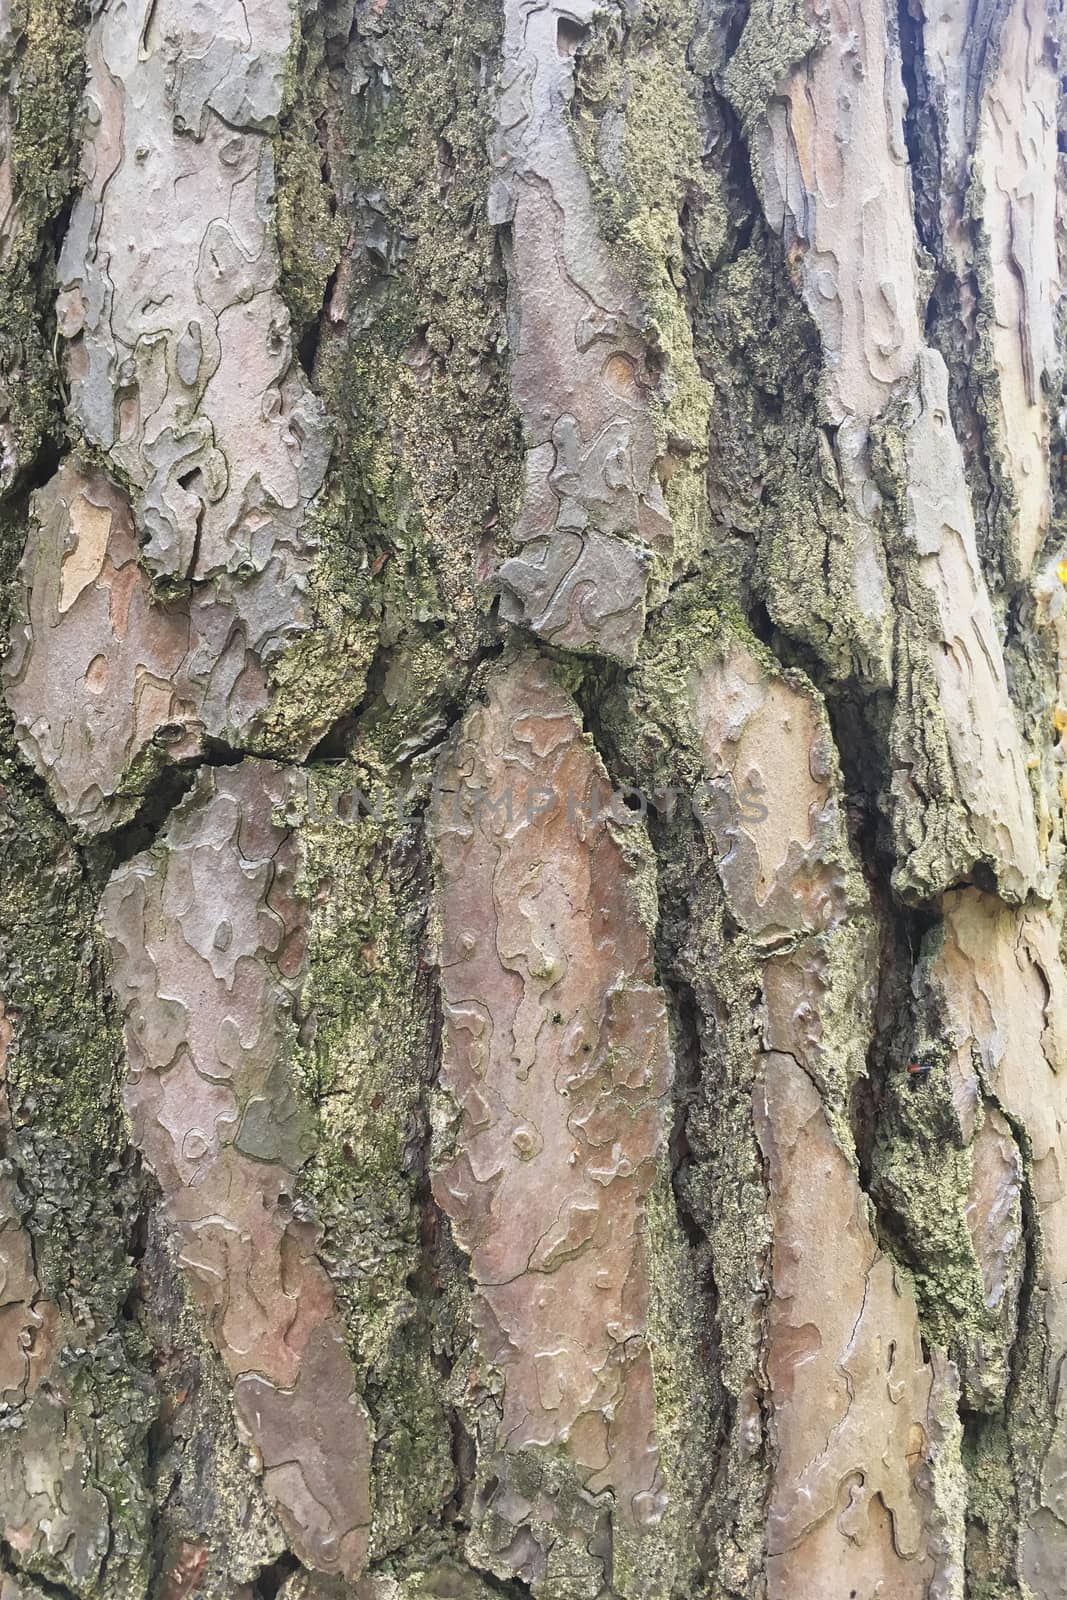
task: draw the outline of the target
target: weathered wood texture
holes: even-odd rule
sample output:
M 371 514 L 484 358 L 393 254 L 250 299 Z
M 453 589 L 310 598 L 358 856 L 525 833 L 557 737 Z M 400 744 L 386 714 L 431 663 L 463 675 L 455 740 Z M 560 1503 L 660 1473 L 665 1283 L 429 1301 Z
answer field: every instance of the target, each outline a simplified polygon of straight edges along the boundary
M 1064 478 L 1064 15 L 1050 0 L 0 0 L 0 521 L 3 723 L 0 782 L 0 1600 L 1016 1600 L 1067 1600 L 1067 979 L 1063 941 L 1067 702 L 1067 507 Z

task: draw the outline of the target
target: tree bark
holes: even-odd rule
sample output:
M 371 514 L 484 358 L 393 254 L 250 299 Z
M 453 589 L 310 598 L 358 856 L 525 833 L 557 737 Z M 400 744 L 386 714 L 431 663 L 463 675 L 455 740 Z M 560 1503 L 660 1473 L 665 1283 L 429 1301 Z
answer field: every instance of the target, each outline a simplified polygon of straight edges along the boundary
M 1063 940 L 1067 701 L 1061 8 L 1051 0 L 764 0 L 13 0 L 0 6 L 0 523 L 4 712 L 0 805 L 0 1600 L 493 1600 L 875 1600 L 1065 1600 L 1067 1578 L 1067 984 Z

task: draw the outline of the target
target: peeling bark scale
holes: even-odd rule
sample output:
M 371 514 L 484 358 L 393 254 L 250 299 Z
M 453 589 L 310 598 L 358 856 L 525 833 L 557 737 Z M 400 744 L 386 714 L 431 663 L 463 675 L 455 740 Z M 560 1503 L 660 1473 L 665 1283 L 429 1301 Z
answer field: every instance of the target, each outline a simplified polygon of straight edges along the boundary
M 13 0 L 0 6 L 0 449 L 3 736 L 0 778 L 0 1600 L 1067 1600 L 1067 1008 L 1063 874 L 1067 819 L 1067 498 L 1063 347 L 1067 326 L 1067 26 L 1059 0 Z

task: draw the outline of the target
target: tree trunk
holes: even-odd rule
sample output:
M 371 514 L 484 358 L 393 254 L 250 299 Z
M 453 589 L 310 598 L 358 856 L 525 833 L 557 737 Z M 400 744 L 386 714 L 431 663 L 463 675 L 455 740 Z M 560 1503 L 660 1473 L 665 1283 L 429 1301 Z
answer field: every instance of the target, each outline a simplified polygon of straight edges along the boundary
M 610 0 L 13 0 L 0 4 L 0 469 L 5 647 L 0 850 L 0 1600 L 493 1600 L 995 1600 L 1067 1598 L 1067 971 L 1062 954 L 1067 634 L 1058 128 L 1062 15 L 1053 0 Z

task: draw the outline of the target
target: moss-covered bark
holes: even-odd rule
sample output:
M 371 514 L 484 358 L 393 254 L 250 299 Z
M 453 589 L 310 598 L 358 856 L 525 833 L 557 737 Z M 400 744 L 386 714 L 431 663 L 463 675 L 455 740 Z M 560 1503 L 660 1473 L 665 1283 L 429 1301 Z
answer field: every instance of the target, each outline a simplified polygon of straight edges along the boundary
M 1067 1561 L 1067 1441 L 1058 1381 L 1067 1346 L 1064 1156 L 1067 976 L 1062 950 L 1067 630 L 1062 417 L 1061 18 L 1036 0 L 979 5 L 983 49 L 949 6 L 876 0 L 663 0 L 596 7 L 588 0 L 259 0 L 213 6 L 16 0 L 0 21 L 0 519 L 5 710 L 0 755 L 0 1585 L 2 1600 L 515 1600 L 779 1600 L 834 1593 L 936 1600 L 1061 1600 Z

